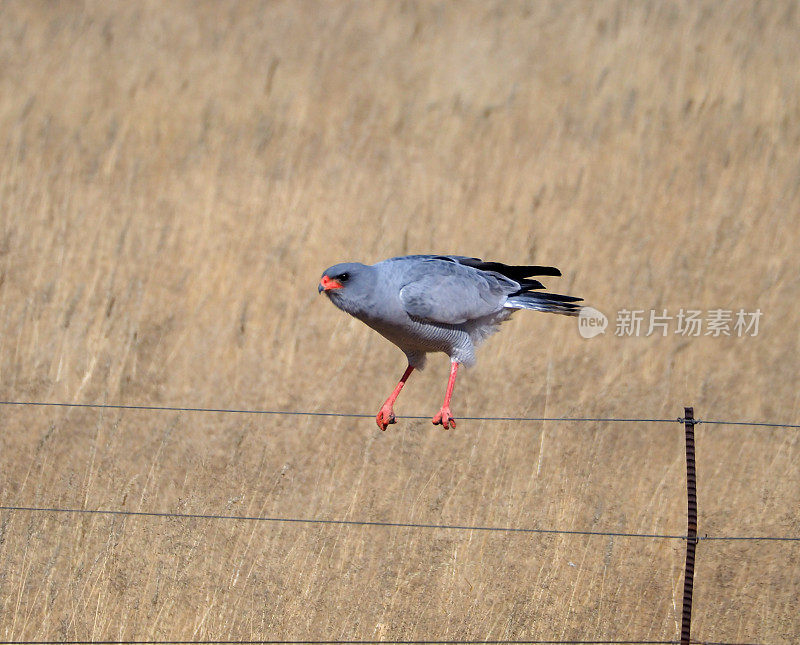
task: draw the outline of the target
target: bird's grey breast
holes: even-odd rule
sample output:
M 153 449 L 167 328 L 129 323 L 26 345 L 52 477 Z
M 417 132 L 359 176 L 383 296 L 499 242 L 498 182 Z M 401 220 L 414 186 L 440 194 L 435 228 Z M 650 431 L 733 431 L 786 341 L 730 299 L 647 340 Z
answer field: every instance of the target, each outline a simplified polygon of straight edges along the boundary
M 406 263 L 398 263 L 386 261 L 374 265 L 376 279 L 373 292 L 354 315 L 365 323 L 402 348 L 418 346 L 425 341 L 425 327 L 411 317 L 400 296 L 400 292 L 406 284 L 414 279 L 416 273 L 410 270 Z

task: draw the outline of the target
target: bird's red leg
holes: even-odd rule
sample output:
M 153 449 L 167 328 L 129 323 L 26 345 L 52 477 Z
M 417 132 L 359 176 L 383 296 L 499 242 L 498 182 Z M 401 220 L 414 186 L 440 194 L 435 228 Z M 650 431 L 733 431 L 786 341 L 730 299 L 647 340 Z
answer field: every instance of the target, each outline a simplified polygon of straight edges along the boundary
M 409 365 L 392 393 L 383 405 L 377 414 L 376 419 L 377 424 L 381 429 L 385 431 L 389 424 L 397 423 L 393 411 L 393 405 L 396 400 L 406 381 L 415 368 Z
M 452 416 L 450 409 L 450 401 L 454 387 L 457 372 L 459 363 L 452 361 L 450 374 L 444 401 L 442 407 L 432 420 L 433 425 L 441 425 L 446 429 L 450 427 L 455 428 L 456 424 L 455 420 Z

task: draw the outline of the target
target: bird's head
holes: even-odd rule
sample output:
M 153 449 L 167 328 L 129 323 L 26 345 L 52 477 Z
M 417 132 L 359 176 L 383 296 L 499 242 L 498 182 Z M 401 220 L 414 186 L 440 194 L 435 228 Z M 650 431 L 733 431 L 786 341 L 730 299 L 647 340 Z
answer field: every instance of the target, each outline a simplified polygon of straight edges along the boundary
M 334 304 L 347 311 L 357 309 L 359 303 L 367 299 L 371 292 L 374 284 L 371 273 L 373 268 L 359 263 L 349 262 L 335 265 L 327 269 L 323 274 L 318 285 L 318 292 L 326 294 Z

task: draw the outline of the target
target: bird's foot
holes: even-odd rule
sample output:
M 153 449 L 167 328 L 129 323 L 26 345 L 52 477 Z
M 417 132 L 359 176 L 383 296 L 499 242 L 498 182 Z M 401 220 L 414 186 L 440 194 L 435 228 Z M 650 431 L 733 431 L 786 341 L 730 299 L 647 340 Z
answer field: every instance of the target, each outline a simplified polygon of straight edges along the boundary
M 456 428 L 456 422 L 451 413 L 449 406 L 443 406 L 439 412 L 433 417 L 432 422 L 435 425 L 442 425 L 444 429 L 452 428 Z
M 388 425 L 396 423 L 396 418 L 393 412 L 392 405 L 385 404 L 379 411 L 376 416 L 376 422 L 379 428 L 384 431 L 387 429 Z

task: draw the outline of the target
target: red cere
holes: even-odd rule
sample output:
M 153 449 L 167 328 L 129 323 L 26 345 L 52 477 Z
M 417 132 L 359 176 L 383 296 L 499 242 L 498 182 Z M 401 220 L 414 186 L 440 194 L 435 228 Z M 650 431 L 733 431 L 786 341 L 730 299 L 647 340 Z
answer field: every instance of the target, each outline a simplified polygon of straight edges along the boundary
M 343 288 L 343 285 L 338 281 L 330 278 L 324 274 L 320 282 L 320 283 L 324 291 Z

